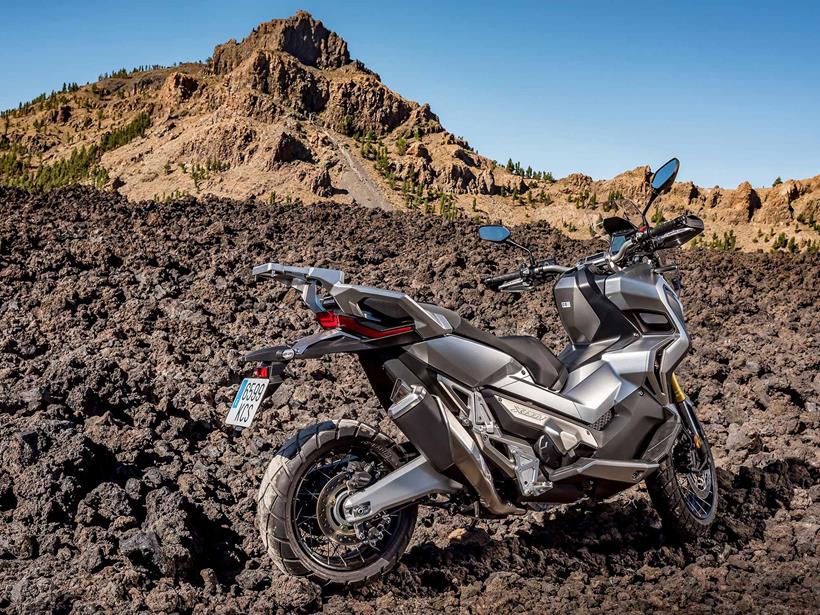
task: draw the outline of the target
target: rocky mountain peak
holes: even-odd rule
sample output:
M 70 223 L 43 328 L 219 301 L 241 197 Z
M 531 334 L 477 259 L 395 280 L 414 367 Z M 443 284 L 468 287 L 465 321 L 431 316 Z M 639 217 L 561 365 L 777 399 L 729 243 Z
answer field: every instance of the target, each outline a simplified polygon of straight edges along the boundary
M 209 62 L 117 72 L 85 87 L 76 85 L 34 100 L 4 114 L 0 139 L 0 184 L 49 189 L 73 182 L 113 187 L 130 199 L 168 199 L 190 194 L 311 203 L 320 199 L 459 217 L 516 223 L 545 220 L 576 237 L 587 237 L 599 219 L 620 211 L 623 199 L 646 203 L 651 168 L 642 166 L 605 181 L 577 172 L 562 178 L 509 161 L 503 166 L 475 151 L 466 140 L 447 132 L 429 106 L 402 97 L 359 61 L 351 61 L 346 41 L 302 10 L 289 18 L 271 20 L 255 27 L 244 39 L 217 45 Z M 769 188 L 743 184 L 736 190 L 699 188 L 690 182 L 677 184 L 655 202 L 650 215 L 655 222 L 688 212 L 703 216 L 708 230 L 702 244 L 723 249 L 781 250 L 806 251 L 820 250 L 820 175 L 806 180 L 780 182 Z
M 322 69 L 333 69 L 341 67 L 351 62 L 347 44 L 341 37 L 325 28 L 321 21 L 315 20 L 308 12 L 300 11 L 293 16 L 285 19 L 277 19 L 260 24 L 244 39 L 238 43 L 233 39 L 216 47 L 213 54 L 212 67 L 215 73 L 220 74 L 228 73 L 251 55 L 259 50 L 280 51 L 291 55 L 304 65 Z

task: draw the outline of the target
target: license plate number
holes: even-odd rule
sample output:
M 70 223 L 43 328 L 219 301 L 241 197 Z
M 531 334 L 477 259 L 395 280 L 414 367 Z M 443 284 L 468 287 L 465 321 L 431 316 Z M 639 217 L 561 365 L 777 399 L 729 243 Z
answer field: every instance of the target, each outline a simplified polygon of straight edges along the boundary
M 251 423 L 260 404 L 270 380 L 257 378 L 247 378 L 244 379 L 229 411 L 225 422 L 230 425 L 244 427 L 248 427 Z

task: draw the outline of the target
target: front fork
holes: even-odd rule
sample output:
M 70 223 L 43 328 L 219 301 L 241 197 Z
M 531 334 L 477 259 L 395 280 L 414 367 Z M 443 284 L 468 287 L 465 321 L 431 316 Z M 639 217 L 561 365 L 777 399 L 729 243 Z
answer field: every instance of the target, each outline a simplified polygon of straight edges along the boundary
M 691 401 L 685 394 L 676 376 L 673 372 L 671 379 L 673 398 L 683 420 L 684 431 L 689 435 L 690 445 L 690 466 L 692 470 L 698 471 L 702 471 L 708 463 L 708 459 L 704 445 L 704 436 L 699 422 L 695 414 L 694 407 Z

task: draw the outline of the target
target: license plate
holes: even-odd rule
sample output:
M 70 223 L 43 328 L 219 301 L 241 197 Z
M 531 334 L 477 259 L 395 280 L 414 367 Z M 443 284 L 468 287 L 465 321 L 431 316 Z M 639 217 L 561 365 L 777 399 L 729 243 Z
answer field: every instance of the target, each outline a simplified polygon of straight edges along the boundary
M 244 379 L 229 411 L 225 422 L 230 425 L 244 427 L 248 427 L 251 423 L 260 404 L 269 383 L 269 379 L 251 378 Z

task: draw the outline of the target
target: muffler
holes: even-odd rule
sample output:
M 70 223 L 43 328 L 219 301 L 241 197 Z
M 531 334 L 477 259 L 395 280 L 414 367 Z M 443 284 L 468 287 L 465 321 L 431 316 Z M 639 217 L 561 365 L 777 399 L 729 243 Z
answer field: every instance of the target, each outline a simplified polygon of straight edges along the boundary
M 419 381 L 409 385 L 397 378 L 392 399 L 394 403 L 388 409 L 388 414 L 408 439 L 435 468 L 442 473 L 455 467 L 473 487 L 485 508 L 492 513 L 497 515 L 524 514 L 524 510 L 502 501 L 495 489 L 490 471 L 480 451 L 479 446 L 453 413 L 448 410 L 437 396 L 429 394 Z M 414 376 L 402 373 L 409 380 Z
M 447 425 L 450 437 L 453 459 L 456 466 L 479 495 L 482 505 L 493 514 L 505 516 L 511 514 L 525 514 L 524 510 L 501 500 L 495 489 L 490 471 L 480 451 L 479 446 L 454 415 L 445 408 L 438 397 L 433 396 L 438 405 Z

